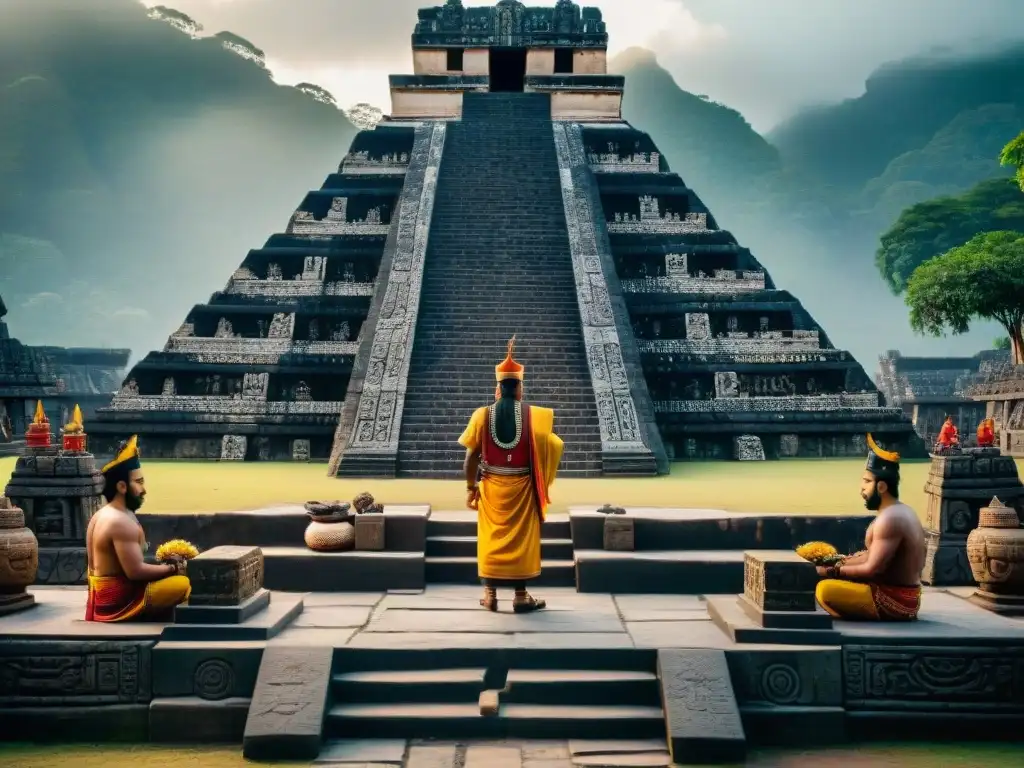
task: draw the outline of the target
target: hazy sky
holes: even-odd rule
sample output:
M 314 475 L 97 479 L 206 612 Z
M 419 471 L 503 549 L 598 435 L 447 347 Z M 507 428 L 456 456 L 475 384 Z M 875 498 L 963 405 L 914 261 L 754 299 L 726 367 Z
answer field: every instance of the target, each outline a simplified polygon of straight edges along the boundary
M 597 0 L 583 4 L 600 7 L 608 24 L 611 55 L 635 44 L 651 48 L 684 89 L 704 94 L 739 110 L 762 132 L 805 105 L 839 100 L 861 94 L 866 76 L 880 64 L 938 48 L 973 50 L 1024 38 L 1024 0 Z M 247 38 L 266 52 L 268 64 L 278 81 L 289 85 L 308 80 L 329 89 L 343 107 L 365 100 L 388 111 L 387 74 L 411 72 L 410 38 L 418 8 L 432 5 L 428 0 L 141 0 L 147 6 L 163 4 L 192 15 L 211 34 L 227 29 Z M 555 0 L 534 0 L 527 5 L 553 6 Z M 466 6 L 491 4 L 464 0 Z

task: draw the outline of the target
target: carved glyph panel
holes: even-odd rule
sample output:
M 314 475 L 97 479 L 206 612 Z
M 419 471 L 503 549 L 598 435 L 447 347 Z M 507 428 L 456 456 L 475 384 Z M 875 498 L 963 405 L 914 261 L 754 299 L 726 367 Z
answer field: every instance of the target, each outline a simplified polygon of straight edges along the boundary
M 642 452 L 647 450 L 642 439 L 636 408 L 630 389 L 605 277 L 602 268 L 595 228 L 595 209 L 586 184 L 586 174 L 590 172 L 579 124 L 554 122 L 554 136 L 574 274 L 588 360 L 599 418 L 603 450 L 619 452 Z
M 426 122 L 417 128 L 404 186 L 398 202 L 394 253 L 376 326 L 354 426 L 350 435 L 346 453 L 397 453 L 405 390 L 408 377 L 429 232 L 446 132 L 446 122 Z

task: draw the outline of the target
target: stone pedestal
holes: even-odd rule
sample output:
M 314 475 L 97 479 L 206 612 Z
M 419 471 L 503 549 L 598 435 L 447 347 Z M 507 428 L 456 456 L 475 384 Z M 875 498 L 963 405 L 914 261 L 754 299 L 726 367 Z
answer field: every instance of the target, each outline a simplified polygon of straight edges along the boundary
M 354 521 L 354 537 L 355 551 L 385 551 L 385 521 L 383 513 L 365 513 L 367 514 L 356 515 Z
M 35 581 L 38 565 L 38 543 L 32 531 L 26 528 L 23 511 L 12 504 L 8 498 L 0 496 L 0 616 L 5 615 L 29 608 L 36 604 L 33 596 L 25 589 Z
M 221 546 L 209 550 L 188 561 L 187 572 L 192 588 L 189 604 L 175 608 L 175 623 L 164 630 L 162 637 L 167 640 L 223 641 L 266 640 L 275 636 L 301 613 L 303 605 L 302 597 L 286 596 L 271 603 L 271 593 L 263 588 L 264 558 L 261 548 L 245 546 Z
M 927 554 L 922 580 L 925 584 L 935 586 L 969 586 L 975 583 L 967 556 L 967 537 L 978 525 L 980 509 L 996 496 L 1009 506 L 1018 508 L 1024 497 L 1024 490 L 1013 457 L 1001 455 L 999 448 L 970 448 L 959 454 L 933 457 L 925 488 L 927 497 L 926 524 Z
M 26 449 L 26 455 L 19 458 L 5 490 L 12 503 L 24 510 L 26 525 L 34 534 L 39 544 L 39 567 L 35 583 L 44 584 L 80 584 L 85 582 L 87 567 L 85 537 L 90 518 L 105 504 L 102 494 L 104 482 L 93 455 L 88 453 L 65 453 L 55 447 Z
M 603 532 L 603 546 L 606 551 L 622 551 L 631 552 L 635 550 L 635 528 L 633 518 L 622 516 L 614 516 L 610 515 L 604 519 Z
M 736 598 L 709 598 L 708 605 L 710 617 L 737 642 L 792 644 L 828 644 L 837 641 L 837 634 L 832 630 L 832 618 L 816 605 L 815 594 L 818 578 L 815 566 L 790 550 L 757 550 L 744 552 L 744 593 Z

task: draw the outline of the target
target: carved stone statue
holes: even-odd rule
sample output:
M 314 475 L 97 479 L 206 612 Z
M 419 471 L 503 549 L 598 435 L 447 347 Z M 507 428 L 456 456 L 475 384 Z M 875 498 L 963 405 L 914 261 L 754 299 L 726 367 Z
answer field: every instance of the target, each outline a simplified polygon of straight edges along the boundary
M 217 328 L 215 334 L 215 338 L 234 338 L 235 336 L 233 329 L 232 323 L 224 317 L 221 317 L 218 321 Z

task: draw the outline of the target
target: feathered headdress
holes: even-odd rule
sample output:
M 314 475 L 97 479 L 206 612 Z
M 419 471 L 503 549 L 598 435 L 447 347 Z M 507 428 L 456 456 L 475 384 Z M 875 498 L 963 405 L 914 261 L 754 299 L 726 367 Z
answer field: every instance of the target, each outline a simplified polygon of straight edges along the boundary
M 116 469 L 123 472 L 130 472 L 133 470 L 141 468 L 140 456 L 138 446 L 138 435 L 133 435 L 127 442 L 122 445 L 116 457 L 102 468 L 102 473 L 106 474 L 111 471 Z
M 524 375 L 525 367 L 512 358 L 515 342 L 515 334 L 509 341 L 507 347 L 507 354 L 505 359 L 499 364 L 495 366 L 496 380 L 499 382 L 509 379 L 517 379 L 523 381 Z
M 870 433 L 866 436 L 870 452 L 867 458 L 866 470 L 879 477 L 885 476 L 898 478 L 899 470 L 900 454 L 894 451 L 888 451 L 881 448 Z

